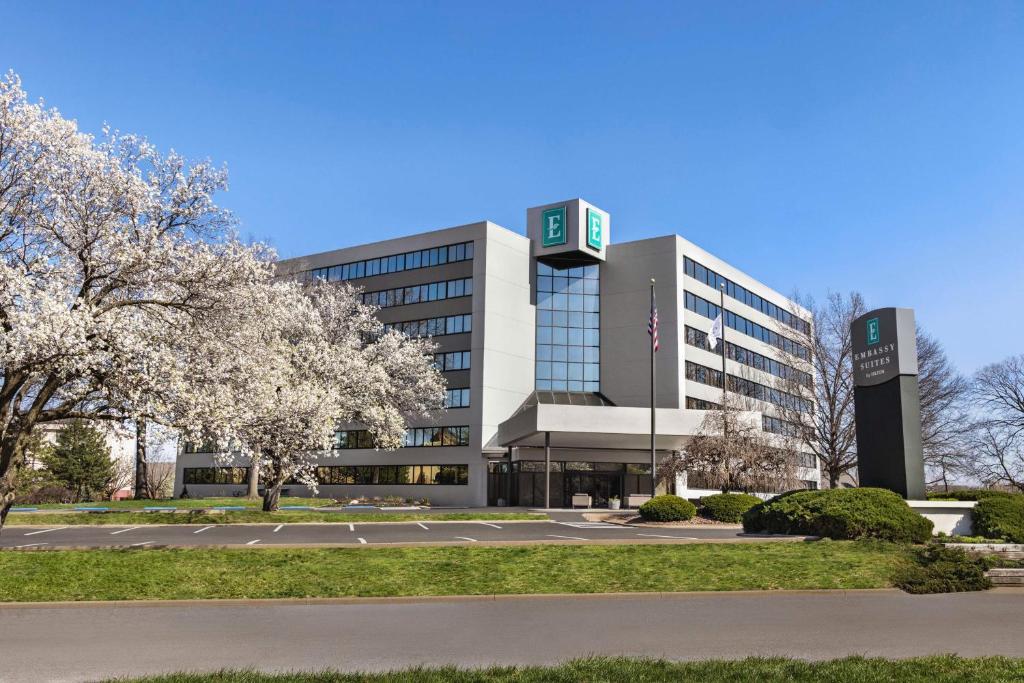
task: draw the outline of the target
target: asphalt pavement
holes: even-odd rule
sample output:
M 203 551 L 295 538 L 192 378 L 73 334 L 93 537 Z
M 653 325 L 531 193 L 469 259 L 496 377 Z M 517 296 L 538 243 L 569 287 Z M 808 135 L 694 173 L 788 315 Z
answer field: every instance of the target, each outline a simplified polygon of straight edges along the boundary
M 432 521 L 392 523 L 372 522 L 296 524 L 150 525 L 126 526 L 7 526 L 0 533 L 0 548 L 35 549 L 123 547 L 262 546 L 347 546 L 429 544 L 455 544 L 525 542 L 575 543 L 584 542 L 634 542 L 757 541 L 780 537 L 745 535 L 737 528 L 707 526 L 688 528 L 640 527 L 580 520 L 556 520 L 531 522 L 501 521 L 454 522 Z M 791 541 L 795 537 L 781 537 Z
M 423 665 L 549 664 L 589 655 L 663 657 L 678 660 L 782 656 L 815 660 L 857 655 L 897 658 L 942 653 L 1024 656 L 1024 591 L 1004 589 L 978 593 L 913 596 L 895 591 L 806 592 L 584 596 L 539 596 L 463 599 L 412 599 L 393 601 L 354 601 L 152 604 L 97 604 L 34 606 L 0 606 L 2 679 L 11 683 L 47 681 L 92 681 L 108 677 L 249 667 L 267 671 L 336 669 L 350 671 L 377 671 Z

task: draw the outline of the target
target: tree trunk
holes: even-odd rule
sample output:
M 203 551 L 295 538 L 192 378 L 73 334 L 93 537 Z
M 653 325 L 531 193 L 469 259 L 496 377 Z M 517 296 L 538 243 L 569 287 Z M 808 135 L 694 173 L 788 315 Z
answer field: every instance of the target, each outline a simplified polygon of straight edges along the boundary
M 838 488 L 840 474 L 833 469 L 830 469 L 828 473 L 829 475 L 829 486 L 832 490 Z
M 247 483 L 248 487 L 247 494 L 247 498 L 254 500 L 258 498 L 259 478 L 259 455 L 253 455 L 250 463 Z
M 147 499 L 151 497 L 148 488 L 147 465 L 147 420 L 140 418 L 136 420 L 136 448 L 134 494 L 134 499 L 137 500 Z
M 275 480 L 274 482 L 267 482 L 263 499 L 263 512 L 274 512 L 279 509 L 281 489 L 283 484 Z

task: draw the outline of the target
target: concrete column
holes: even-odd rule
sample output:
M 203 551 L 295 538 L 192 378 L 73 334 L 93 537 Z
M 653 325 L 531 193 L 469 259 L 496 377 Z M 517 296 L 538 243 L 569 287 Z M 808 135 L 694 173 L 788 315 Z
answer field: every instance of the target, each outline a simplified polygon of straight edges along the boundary
M 545 508 L 550 509 L 550 466 L 551 462 L 550 458 L 551 454 L 550 443 L 550 432 L 545 432 Z

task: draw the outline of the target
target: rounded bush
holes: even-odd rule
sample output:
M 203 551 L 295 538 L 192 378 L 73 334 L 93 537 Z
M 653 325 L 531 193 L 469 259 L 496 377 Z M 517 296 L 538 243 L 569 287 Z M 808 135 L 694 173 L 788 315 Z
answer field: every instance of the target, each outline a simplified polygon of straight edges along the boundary
M 680 497 L 672 495 L 663 495 L 654 497 L 639 508 L 640 515 L 646 521 L 664 522 L 683 521 L 691 519 L 696 515 L 696 506 L 690 502 Z
M 744 513 L 752 507 L 761 503 L 761 499 L 752 495 L 740 493 L 724 493 L 704 497 L 700 499 L 703 516 L 718 521 L 736 523 L 741 521 Z
M 933 523 L 912 510 L 900 496 L 888 490 L 873 488 L 852 488 L 811 491 L 791 491 L 754 506 L 743 515 L 744 530 L 749 533 L 766 533 L 812 535 L 839 540 L 871 538 L 897 542 L 925 543 L 930 539 Z
M 1003 496 L 992 496 L 981 498 L 973 509 L 974 533 L 989 538 L 1002 538 L 1011 543 L 1024 543 L 1024 495 L 1016 494 L 1007 494 Z

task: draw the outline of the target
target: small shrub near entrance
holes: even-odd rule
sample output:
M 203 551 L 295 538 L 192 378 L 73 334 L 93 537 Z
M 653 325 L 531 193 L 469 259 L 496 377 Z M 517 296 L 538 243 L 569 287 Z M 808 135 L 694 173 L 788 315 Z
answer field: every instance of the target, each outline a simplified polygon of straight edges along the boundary
M 704 497 L 700 499 L 703 516 L 717 521 L 735 523 L 742 521 L 743 514 L 752 507 L 761 503 L 761 499 L 752 495 L 740 493 L 724 493 Z
M 975 533 L 990 538 L 1002 538 L 1011 543 L 1024 543 L 1024 495 L 1007 494 L 1002 496 L 992 496 L 980 498 L 973 511 L 973 516 Z
M 927 497 L 932 500 L 980 501 L 988 498 L 1007 498 L 1024 497 L 1019 494 L 1003 491 L 987 489 L 963 489 L 950 491 L 929 493 Z
M 909 593 L 918 594 L 962 592 L 986 590 L 992 586 L 991 581 L 984 575 L 984 563 L 971 557 L 962 549 L 945 547 L 941 545 L 930 545 L 922 549 L 917 550 L 910 564 L 898 572 L 894 579 L 896 586 Z
M 685 521 L 693 518 L 696 513 L 696 506 L 685 499 L 672 495 L 661 495 L 653 498 L 639 508 L 640 515 L 646 521 L 662 522 Z
M 888 490 L 873 488 L 858 488 L 788 492 L 753 507 L 743 515 L 744 530 L 750 533 L 802 534 L 831 538 L 836 540 L 877 539 L 896 542 L 925 543 L 931 538 L 933 523 L 912 510 L 900 496 Z

